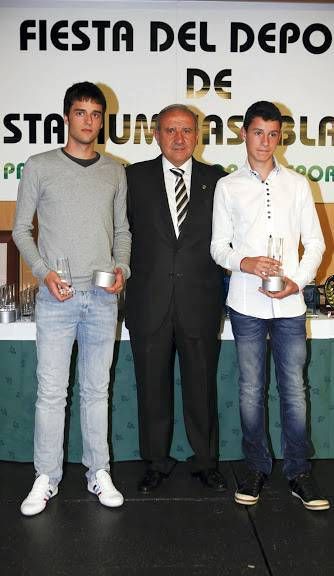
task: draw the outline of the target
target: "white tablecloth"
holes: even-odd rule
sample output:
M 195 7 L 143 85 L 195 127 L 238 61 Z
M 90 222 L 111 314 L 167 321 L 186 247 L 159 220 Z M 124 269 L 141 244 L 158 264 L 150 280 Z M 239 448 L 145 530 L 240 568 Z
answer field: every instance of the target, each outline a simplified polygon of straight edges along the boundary
M 36 336 L 36 327 L 34 322 L 19 321 L 14 323 L 4 324 L 0 324 L 0 340 L 35 340 Z M 308 338 L 317 339 L 327 339 L 334 338 L 334 318 L 328 318 L 324 315 L 320 315 L 316 318 L 307 318 L 307 332 Z M 223 322 L 221 337 L 222 340 L 233 340 L 230 321 L 228 319 Z M 123 323 L 119 323 L 117 330 L 117 340 L 129 340 L 129 335 L 128 331 Z

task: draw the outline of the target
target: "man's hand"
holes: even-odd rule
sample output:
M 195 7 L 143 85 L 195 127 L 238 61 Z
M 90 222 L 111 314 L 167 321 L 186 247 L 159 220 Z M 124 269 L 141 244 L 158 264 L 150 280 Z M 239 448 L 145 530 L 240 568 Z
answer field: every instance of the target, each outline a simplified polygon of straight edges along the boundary
M 66 292 L 66 288 L 69 288 L 68 284 L 61 279 L 55 271 L 50 271 L 44 279 L 44 283 L 47 287 L 49 291 L 57 300 L 61 302 L 66 300 L 72 297 L 74 293 L 66 293 L 61 294 L 60 289 L 63 288 L 65 292 Z
M 115 276 L 115 280 L 114 284 L 110 287 L 108 288 L 104 288 L 104 290 L 110 293 L 118 294 L 123 290 L 125 282 L 123 274 L 121 268 L 115 268 L 113 272 L 114 272 Z
M 256 275 L 263 279 L 270 275 L 270 273 L 277 273 L 277 272 L 281 266 L 280 262 L 274 259 L 268 257 L 262 256 L 256 257 L 247 257 L 243 258 L 240 264 L 240 270 L 247 273 Z
M 293 294 L 295 294 L 299 292 L 299 288 L 297 284 L 293 281 L 287 277 L 283 277 L 284 285 L 284 289 L 278 292 L 273 292 L 267 291 L 263 289 L 260 286 L 259 291 L 271 298 L 276 299 L 282 299 Z

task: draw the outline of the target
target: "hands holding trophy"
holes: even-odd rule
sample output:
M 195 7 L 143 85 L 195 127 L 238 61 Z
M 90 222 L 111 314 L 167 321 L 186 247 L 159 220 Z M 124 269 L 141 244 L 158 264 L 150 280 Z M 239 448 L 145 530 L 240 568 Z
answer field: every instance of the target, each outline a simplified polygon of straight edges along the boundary
M 49 264 L 51 269 L 44 279 L 44 283 L 47 287 L 49 291 L 57 300 L 61 302 L 70 298 L 75 294 L 75 290 L 72 285 L 72 278 L 68 258 L 63 256 L 53 259 L 55 260 Z
M 267 256 L 279 262 L 281 266 L 274 268 L 270 268 L 267 273 L 267 277 L 262 279 L 262 289 L 271 292 L 281 292 L 284 288 L 284 274 L 282 266 L 283 260 L 283 237 L 274 237 L 270 236 L 268 240 Z
M 58 257 L 56 261 L 56 271 L 58 275 L 62 282 L 61 284 L 58 284 L 58 288 L 59 292 L 62 296 L 73 296 L 75 291 L 72 285 L 72 280 L 70 268 L 69 261 L 67 257 Z
M 100 287 L 104 288 L 108 292 L 113 293 L 119 295 L 122 291 L 124 287 L 125 280 L 121 268 L 116 267 L 113 272 L 102 271 L 100 270 L 95 270 L 93 274 L 93 284 Z

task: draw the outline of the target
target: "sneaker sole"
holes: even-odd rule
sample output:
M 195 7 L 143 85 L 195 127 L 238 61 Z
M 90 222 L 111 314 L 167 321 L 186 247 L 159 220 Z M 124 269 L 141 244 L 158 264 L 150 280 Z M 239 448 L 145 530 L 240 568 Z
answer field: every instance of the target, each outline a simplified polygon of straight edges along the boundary
M 292 495 L 300 500 L 303 504 L 305 508 L 309 510 L 316 511 L 328 510 L 330 507 L 330 503 L 325 501 L 320 501 L 314 500 L 316 501 L 307 502 L 302 499 L 300 495 L 292 491 Z M 316 503 L 319 502 L 318 504 Z
M 234 496 L 234 499 L 236 503 L 249 506 L 257 504 L 259 500 L 259 494 L 257 497 L 253 497 L 245 495 L 240 494 L 236 492 Z

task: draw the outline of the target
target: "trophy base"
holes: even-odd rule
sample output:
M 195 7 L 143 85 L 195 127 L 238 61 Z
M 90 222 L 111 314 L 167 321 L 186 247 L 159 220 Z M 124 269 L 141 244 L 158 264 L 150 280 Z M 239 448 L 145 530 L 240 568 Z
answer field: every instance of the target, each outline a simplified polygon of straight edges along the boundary
M 272 292 L 278 292 L 284 289 L 284 284 L 283 277 L 279 276 L 270 276 L 262 280 L 262 288 L 265 290 Z
M 15 309 L 7 310 L 3 309 L 1 310 L 0 311 L 0 323 L 8 323 L 15 322 L 17 319 L 17 310 Z

